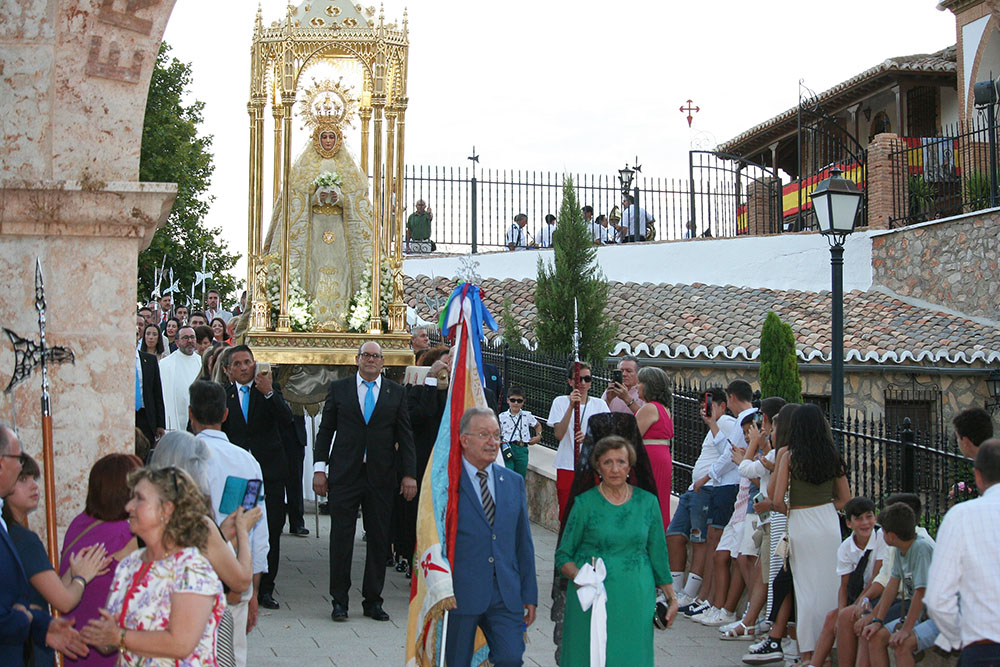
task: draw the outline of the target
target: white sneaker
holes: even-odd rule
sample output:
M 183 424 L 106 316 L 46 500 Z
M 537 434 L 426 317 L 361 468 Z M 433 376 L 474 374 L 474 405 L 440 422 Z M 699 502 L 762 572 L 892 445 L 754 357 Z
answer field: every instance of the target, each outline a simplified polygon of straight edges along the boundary
M 707 616 L 698 621 L 702 624 L 709 627 L 718 627 L 733 622 L 735 619 L 735 612 L 730 612 L 724 609 L 719 609 L 710 617 Z
M 690 620 L 701 623 L 703 618 L 705 618 L 717 610 L 712 605 L 708 605 L 696 613 L 690 616 Z
M 784 659 L 792 664 L 796 664 L 800 658 L 800 653 L 797 641 L 793 639 L 787 639 L 782 648 Z
M 706 600 L 701 600 L 695 599 L 685 608 L 682 606 L 679 611 L 686 617 L 689 618 L 694 615 L 703 611 L 712 605 Z
M 759 642 L 750 645 L 748 652 L 742 656 L 742 661 L 747 664 L 754 665 L 759 665 L 781 661 L 783 657 L 781 646 L 779 642 L 767 636 Z
M 688 596 L 685 592 L 677 593 L 677 598 L 679 607 L 684 607 L 690 604 L 695 601 L 695 598 Z

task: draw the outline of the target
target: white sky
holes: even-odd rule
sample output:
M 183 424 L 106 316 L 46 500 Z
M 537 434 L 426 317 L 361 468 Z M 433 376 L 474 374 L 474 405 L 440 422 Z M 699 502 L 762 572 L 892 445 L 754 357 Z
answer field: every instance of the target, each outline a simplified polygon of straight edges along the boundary
M 409 165 L 465 166 L 474 144 L 484 168 L 612 173 L 638 155 L 644 175 L 684 179 L 692 134 L 679 108 L 690 98 L 700 109 L 693 126 L 719 143 L 797 104 L 798 79 L 818 93 L 892 56 L 932 52 L 956 42 L 954 15 L 936 9 L 936 0 L 846 0 L 827 4 L 810 0 L 621 1 L 515 0 L 489 3 L 471 0 L 385 0 L 386 19 L 401 19 L 404 7 L 409 9 L 410 51 L 405 159 Z M 193 97 L 205 103 L 203 132 L 214 135 L 215 172 L 210 191 L 217 197 L 205 222 L 220 227 L 231 250 L 246 251 L 249 55 L 256 4 L 250 0 L 178 0 L 164 36 L 178 59 L 193 64 Z M 282 18 L 286 0 L 263 0 L 264 24 Z M 239 263 L 237 276 L 245 278 L 245 264 Z

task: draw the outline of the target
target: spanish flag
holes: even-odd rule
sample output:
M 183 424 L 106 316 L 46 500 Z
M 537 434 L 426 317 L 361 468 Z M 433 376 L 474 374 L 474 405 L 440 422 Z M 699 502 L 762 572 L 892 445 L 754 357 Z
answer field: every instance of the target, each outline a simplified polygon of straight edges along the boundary
M 461 282 L 453 292 L 439 322 L 442 333 L 456 342 L 452 350 L 452 369 L 446 405 L 439 431 L 423 480 L 418 501 L 416 556 L 412 572 L 407 637 L 406 667 L 434 667 L 442 663 L 448 610 L 455 608 L 451 565 L 454 561 L 455 536 L 457 531 L 459 486 L 462 471 L 459 421 L 469 407 L 486 407 L 481 343 L 485 326 L 496 332 L 497 324 L 483 304 L 479 286 Z M 473 666 L 485 663 L 489 652 L 481 632 L 477 636 Z

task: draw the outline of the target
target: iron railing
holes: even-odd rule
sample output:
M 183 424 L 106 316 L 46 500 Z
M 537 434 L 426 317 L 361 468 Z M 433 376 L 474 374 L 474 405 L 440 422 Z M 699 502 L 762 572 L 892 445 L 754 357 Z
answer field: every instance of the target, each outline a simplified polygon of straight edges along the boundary
M 981 119 L 968 124 L 962 123 L 944 127 L 941 137 L 901 137 L 898 149 L 889 154 L 892 165 L 892 211 L 889 222 L 891 227 L 895 228 L 999 205 L 996 176 L 997 172 L 996 125 Z
M 880 508 L 888 496 L 900 492 L 914 492 L 921 497 L 923 508 L 921 523 L 934 533 L 946 511 L 955 503 L 976 495 L 971 461 L 960 453 L 954 436 L 928 430 L 913 429 L 907 417 L 899 424 L 888 424 L 884 417 L 846 410 L 844 421 L 832 427 L 835 439 L 840 445 L 847 467 L 849 486 L 853 495 L 870 497 Z M 570 357 L 512 348 L 505 346 L 483 348 L 484 361 L 495 364 L 499 368 L 503 387 L 517 386 L 525 392 L 525 408 L 545 423 L 552 400 L 558 395 L 568 393 L 566 378 Z M 702 397 L 707 387 L 698 383 L 672 378 L 674 437 L 672 452 L 674 469 L 672 483 L 673 493 L 682 494 L 692 482 L 691 471 L 699 455 L 707 429 L 700 415 Z M 610 379 L 610 365 L 593 367 L 594 381 L 590 390 L 590 396 L 601 396 Z M 542 445 L 552 448 L 558 447 L 551 428 L 544 428 Z

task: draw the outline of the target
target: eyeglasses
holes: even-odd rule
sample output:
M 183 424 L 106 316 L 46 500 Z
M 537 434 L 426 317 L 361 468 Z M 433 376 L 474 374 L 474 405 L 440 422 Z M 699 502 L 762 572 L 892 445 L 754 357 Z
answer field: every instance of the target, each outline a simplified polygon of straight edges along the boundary
M 179 336 L 178 339 L 182 341 L 189 340 L 196 340 L 196 336 L 192 335 L 188 335 L 190 336 Z
M 509 398 L 507 403 L 511 403 L 520 404 L 524 402 L 524 398 Z
M 497 442 L 501 442 L 501 435 L 498 433 L 494 433 L 480 432 L 478 433 L 466 433 L 466 435 L 474 436 L 483 439 L 489 439 Z
M 376 353 L 362 352 L 359 357 L 366 360 L 377 360 L 382 358 L 384 356 L 380 353 Z
M 21 454 L 16 455 L 12 454 L 2 454 L 0 457 L 5 458 L 10 458 L 15 459 L 20 463 L 23 465 L 23 459 Z
M 587 383 L 591 383 L 593 379 L 592 376 L 580 376 L 579 379 L 582 382 Z

